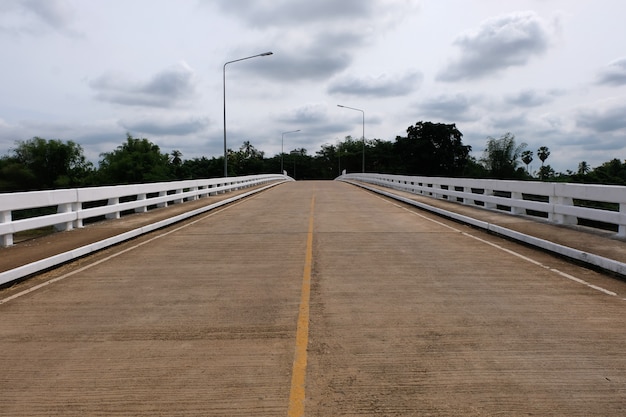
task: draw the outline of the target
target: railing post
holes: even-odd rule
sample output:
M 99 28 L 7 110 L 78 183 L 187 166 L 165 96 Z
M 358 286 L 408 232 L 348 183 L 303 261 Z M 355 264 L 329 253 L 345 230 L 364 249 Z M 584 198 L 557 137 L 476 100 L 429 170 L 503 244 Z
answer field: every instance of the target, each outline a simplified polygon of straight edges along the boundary
M 618 236 L 621 237 L 626 237 L 626 224 L 620 222 L 618 226 Z M 619 206 L 619 211 L 622 216 L 626 215 L 626 203 L 620 203 Z
M 463 204 L 468 205 L 472 205 L 472 206 L 476 205 L 475 199 L 466 197 L 464 198 L 463 199 Z M 463 193 L 468 196 L 472 194 L 472 187 L 470 186 L 466 186 L 464 187 L 463 188 Z
M 108 219 L 118 219 L 122 216 L 121 215 L 119 211 L 117 211 L 104 215 Z M 109 198 L 107 205 L 110 206 L 118 205 L 119 203 L 119 197 Z
M 437 199 L 446 199 L 444 194 L 437 190 L 443 190 L 442 185 L 440 184 L 433 184 L 433 191 L 434 189 L 433 197 Z
M 55 230 L 58 231 L 69 231 L 73 229 L 74 227 L 73 221 L 69 221 L 71 222 L 66 222 L 54 225 Z M 63 213 L 72 212 L 73 207 L 73 203 L 67 203 L 63 204 L 59 204 L 57 207 L 57 213 Z
M 82 218 L 80 218 L 79 213 L 82 209 L 82 202 L 78 201 L 72 204 L 72 210 L 77 213 L 77 217 L 74 223 L 74 227 L 77 228 L 82 228 L 84 227 Z
M 164 201 L 157 204 L 157 207 L 162 208 L 164 208 L 168 206 L 168 205 L 167 201 Z M 160 191 L 158 195 L 159 197 L 163 197 L 167 196 L 167 191 Z
M 176 198 L 178 199 L 174 199 L 173 202 L 174 204 L 178 204 L 183 203 L 183 199 L 181 198 Z M 176 189 L 174 193 L 174 195 L 178 194 L 182 194 L 183 193 L 183 189 Z
M 484 191 L 484 195 L 487 196 L 491 197 L 495 196 L 494 189 L 485 187 Z M 491 202 L 485 201 L 484 207 L 488 209 L 495 209 L 497 208 L 497 204 Z
M 549 218 L 553 222 L 559 224 L 577 224 L 577 217 L 573 216 L 556 213 L 557 207 L 558 205 L 567 206 L 574 206 L 573 199 L 572 197 L 555 196 L 554 195 L 549 198 L 554 205 L 554 208 L 550 214 L 549 212 Z
M 12 246 L 13 244 L 13 235 L 12 233 L 8 233 L 0 236 L 0 241 L 3 247 Z M 10 223 L 12 220 L 12 212 L 11 210 L 7 210 L 5 211 L 1 211 L 0 214 L 0 223 Z
M 143 213 L 148 211 L 147 209 L 147 205 L 145 204 L 141 206 L 134 209 L 135 213 Z M 146 193 L 142 193 L 137 195 L 137 201 L 142 201 L 147 200 L 147 195 Z
M 521 215 L 526 214 L 526 210 L 523 208 L 518 206 L 518 201 L 523 201 L 523 193 L 519 192 L 511 192 L 511 213 L 517 215 Z
M 199 192 L 200 188 L 197 186 L 192 186 L 189 191 L 193 193 L 189 200 L 191 201 L 195 201 L 199 199 Z

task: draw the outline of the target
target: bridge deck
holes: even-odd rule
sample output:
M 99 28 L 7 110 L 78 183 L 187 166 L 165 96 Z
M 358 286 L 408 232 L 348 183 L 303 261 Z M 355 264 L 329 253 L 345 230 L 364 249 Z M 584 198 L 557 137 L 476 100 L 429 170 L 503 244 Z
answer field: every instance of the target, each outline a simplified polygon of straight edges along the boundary
M 301 415 L 303 406 L 308 416 L 406 415 L 623 415 L 626 411 L 626 358 L 624 351 L 626 316 L 626 284 L 551 256 L 387 200 L 344 183 L 332 182 L 289 182 L 228 207 L 115 247 L 0 292 L 0 416 L 148 415 L 251 416 Z M 604 239 L 610 250 L 621 254 L 622 242 Z M 19 245 L 0 251 L 0 257 L 17 256 Z M 55 238 L 86 233 L 89 229 L 59 235 Z M 44 281 L 52 284 L 27 292 Z

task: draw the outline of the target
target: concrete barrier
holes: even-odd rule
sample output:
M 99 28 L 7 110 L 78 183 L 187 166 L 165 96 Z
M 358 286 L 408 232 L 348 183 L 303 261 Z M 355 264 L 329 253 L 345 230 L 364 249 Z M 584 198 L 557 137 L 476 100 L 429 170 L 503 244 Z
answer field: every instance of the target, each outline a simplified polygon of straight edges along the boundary
M 401 191 L 493 210 L 505 211 L 514 215 L 523 215 L 539 217 L 556 224 L 582 224 L 586 226 L 613 230 L 619 238 L 626 237 L 626 187 L 607 185 L 563 183 L 552 183 L 532 181 L 515 181 L 455 178 L 407 176 L 364 173 L 342 175 L 336 180 L 350 180 L 363 182 Z
M 85 220 L 101 217 L 112 219 L 118 218 L 126 211 L 144 212 L 153 207 L 165 207 L 170 205 L 263 184 L 274 181 L 293 180 L 286 175 L 268 174 L 248 176 L 169 182 L 57 190 L 0 194 L 0 246 L 12 246 L 15 233 L 46 227 L 53 226 L 58 230 L 66 231 L 82 227 Z M 30 210 L 39 214 L 20 219 L 15 219 L 15 212 Z

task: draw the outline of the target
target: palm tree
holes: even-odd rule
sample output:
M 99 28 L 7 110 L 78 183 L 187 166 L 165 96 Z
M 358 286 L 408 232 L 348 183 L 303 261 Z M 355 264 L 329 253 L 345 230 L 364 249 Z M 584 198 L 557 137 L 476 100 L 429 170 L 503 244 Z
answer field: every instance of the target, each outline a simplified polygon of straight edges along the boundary
M 543 166 L 544 163 L 550 154 L 549 148 L 545 146 L 541 146 L 537 151 L 537 155 L 541 161 Z
M 172 156 L 171 162 L 174 166 L 178 166 L 182 164 L 182 152 L 178 150 L 173 150 L 171 153 L 171 158 Z
M 521 157 L 522 160 L 525 165 L 526 165 L 527 169 L 527 173 L 529 173 L 529 165 L 533 160 L 533 152 L 529 150 L 526 150 L 522 152 Z
M 579 163 L 577 173 L 580 175 L 585 175 L 589 173 L 591 169 L 590 167 L 586 161 L 583 161 Z

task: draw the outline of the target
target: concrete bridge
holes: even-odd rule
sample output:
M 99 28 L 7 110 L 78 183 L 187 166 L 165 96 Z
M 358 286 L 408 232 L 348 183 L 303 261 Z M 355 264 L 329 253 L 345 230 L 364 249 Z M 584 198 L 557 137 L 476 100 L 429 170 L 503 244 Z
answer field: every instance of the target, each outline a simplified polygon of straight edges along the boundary
M 189 212 L 197 215 L 79 258 L 0 291 L 0 416 L 158 415 L 237 416 L 411 416 L 561 415 L 566 416 L 618 416 L 626 414 L 626 356 L 624 352 L 626 316 L 626 283 L 601 269 L 604 264 L 618 267 L 626 262 L 626 245 L 619 235 L 565 224 L 557 224 L 394 189 L 400 201 L 345 182 L 284 182 L 205 212 L 201 208 L 229 196 L 222 194 L 122 217 L 0 249 L 0 273 L 78 248 Z M 572 250 L 558 255 L 530 245 L 534 242 Z M 579 265 L 587 259 L 600 259 L 603 265 Z M 388 194 L 388 187 L 358 183 Z M 573 263 L 571 253 L 582 256 Z

